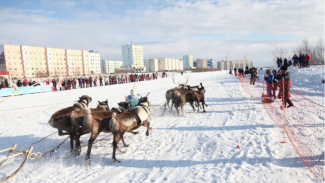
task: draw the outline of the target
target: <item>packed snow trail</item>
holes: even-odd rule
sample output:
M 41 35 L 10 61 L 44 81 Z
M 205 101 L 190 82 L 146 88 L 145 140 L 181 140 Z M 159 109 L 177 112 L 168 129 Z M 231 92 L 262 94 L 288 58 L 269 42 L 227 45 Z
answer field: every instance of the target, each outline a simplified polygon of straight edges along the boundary
M 117 153 L 116 158 L 122 162 L 114 164 L 111 161 L 112 151 L 112 138 L 97 143 L 92 147 L 91 160 L 92 166 L 86 167 L 84 160 L 87 148 L 83 146 L 81 157 L 72 157 L 66 160 L 59 159 L 47 160 L 29 160 L 22 171 L 8 182 L 16 182 L 131 182 L 315 182 L 314 178 L 294 150 L 290 143 L 284 144 L 279 143 L 283 140 L 283 132 L 268 116 L 260 102 L 246 97 L 246 93 L 242 89 L 238 80 L 224 71 L 219 72 L 197 73 L 190 73 L 189 85 L 198 85 L 201 81 L 206 90 L 207 113 L 193 111 L 187 103 L 184 109 L 185 118 L 167 112 L 164 117 L 152 121 L 151 125 L 154 129 L 147 138 L 145 134 L 146 129 L 141 127 L 138 135 L 126 134 L 124 140 L 131 146 L 124 148 L 121 141 L 118 145 L 125 154 Z M 28 106 L 43 105 L 77 100 L 79 96 L 87 94 L 94 99 L 89 107 L 95 107 L 98 101 L 109 100 L 110 107 L 117 106 L 117 102 L 123 101 L 133 85 L 127 84 L 31 95 L 17 96 L 1 104 L 1 109 L 27 108 L 23 110 L 15 110 L 0 112 L 1 120 L 0 138 L 1 136 L 0 150 L 10 147 L 15 143 L 19 144 L 17 149 L 36 141 L 56 130 L 46 124 L 52 113 L 71 104 L 62 104 L 45 106 L 28 109 Z M 161 104 L 165 102 L 165 88 L 175 87 L 171 77 L 167 79 L 137 83 L 136 88 L 139 94 L 156 90 L 149 95 L 150 104 Z M 54 135 L 34 146 L 34 152 L 44 152 L 58 145 L 65 137 Z M 8 160 L 5 166 L 0 169 L 0 180 L 11 173 L 21 162 L 21 157 L 13 160 Z M 71 154 L 69 144 L 67 141 L 58 151 L 54 153 L 53 158 L 67 157 Z M 88 141 L 89 135 L 84 135 L 81 140 L 85 145 Z M 186 80 L 179 75 L 174 80 Z M 107 135 L 103 133 L 97 138 L 99 139 Z M 157 110 L 155 114 L 161 114 L 162 110 Z

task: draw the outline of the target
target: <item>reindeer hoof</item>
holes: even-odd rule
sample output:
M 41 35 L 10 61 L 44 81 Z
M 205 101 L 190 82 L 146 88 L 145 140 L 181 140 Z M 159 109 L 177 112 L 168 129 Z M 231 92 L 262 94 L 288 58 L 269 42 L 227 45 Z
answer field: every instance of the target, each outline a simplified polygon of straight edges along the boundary
M 149 136 L 149 131 L 146 131 L 146 136 Z
M 124 145 L 124 147 L 129 147 L 129 145 Z
M 116 159 L 112 159 L 112 162 L 115 163 L 120 163 L 120 161 Z
M 91 166 L 90 159 L 91 158 L 86 158 L 84 159 L 87 166 Z

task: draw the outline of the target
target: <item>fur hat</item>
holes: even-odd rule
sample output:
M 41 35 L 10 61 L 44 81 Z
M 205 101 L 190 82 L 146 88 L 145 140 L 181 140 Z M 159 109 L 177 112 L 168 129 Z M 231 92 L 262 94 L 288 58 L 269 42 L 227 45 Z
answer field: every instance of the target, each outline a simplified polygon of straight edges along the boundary
M 130 92 L 131 96 L 133 99 L 137 98 L 137 93 L 135 89 L 132 89 Z
M 282 70 L 287 70 L 287 67 L 286 66 L 282 66 L 281 69 Z

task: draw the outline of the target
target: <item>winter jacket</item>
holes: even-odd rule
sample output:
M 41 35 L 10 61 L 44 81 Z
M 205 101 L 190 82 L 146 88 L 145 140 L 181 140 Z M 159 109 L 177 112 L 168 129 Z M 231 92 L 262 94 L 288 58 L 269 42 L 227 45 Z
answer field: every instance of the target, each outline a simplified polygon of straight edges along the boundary
M 17 87 L 21 87 L 22 85 L 21 81 L 19 80 L 17 83 Z
M 252 71 L 251 73 L 251 77 L 252 79 L 256 79 L 257 75 L 257 71 Z
M 298 56 L 294 56 L 292 59 L 293 59 L 295 64 L 296 63 L 299 61 L 299 57 Z
M 274 75 L 270 74 L 271 75 L 266 74 L 264 77 L 264 80 L 267 82 L 265 83 L 272 84 L 274 79 Z
M 138 93 L 136 98 L 132 98 L 132 97 L 130 94 L 127 98 L 127 102 L 130 103 L 130 109 L 134 108 L 139 102 L 139 100 L 141 97 Z
M 306 54 L 305 60 L 308 61 L 310 60 L 310 58 L 309 54 Z
M 290 90 L 290 73 L 287 69 L 285 73 L 282 73 L 282 76 L 286 82 L 285 84 L 287 87 L 286 86 L 288 93 Z

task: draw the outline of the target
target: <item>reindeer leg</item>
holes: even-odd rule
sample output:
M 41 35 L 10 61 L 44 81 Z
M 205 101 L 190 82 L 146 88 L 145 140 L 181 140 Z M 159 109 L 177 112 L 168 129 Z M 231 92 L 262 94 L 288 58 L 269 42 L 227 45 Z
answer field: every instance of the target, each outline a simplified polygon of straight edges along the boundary
M 184 104 L 183 103 L 181 106 L 182 114 L 183 118 L 184 116 L 183 108 Z
M 131 134 L 136 135 L 140 133 L 138 132 L 130 131 L 130 133 L 133 133 Z
M 206 112 L 204 106 L 204 101 L 200 102 L 202 103 L 203 111 L 204 112 Z
M 129 145 L 126 144 L 123 137 L 121 139 L 124 146 L 124 147 L 128 147 Z
M 147 127 L 146 136 L 149 136 L 149 131 L 153 129 L 150 127 L 150 122 L 147 121 L 147 120 L 143 122 L 142 125 L 146 127 Z
M 81 150 L 80 139 L 80 135 L 77 135 L 76 138 L 76 145 L 74 157 L 79 156 L 80 156 Z
M 194 102 L 190 102 L 191 108 L 192 106 L 193 111 L 195 111 L 195 109 L 193 103 Z
M 87 154 L 85 158 L 86 165 L 90 166 L 91 165 L 90 160 L 90 156 L 91 150 L 93 143 L 99 134 L 100 133 L 91 133 L 90 140 L 89 138 L 88 145 Z
M 74 133 L 72 133 L 68 136 L 70 136 L 70 152 L 73 152 L 74 150 Z
M 113 141 L 112 145 L 113 143 L 113 148 L 112 159 L 113 163 L 117 163 L 121 162 L 117 160 L 115 154 L 116 154 L 116 150 L 120 151 L 120 150 L 117 145 L 118 142 L 121 138 L 120 134 L 113 133 L 114 137 Z

